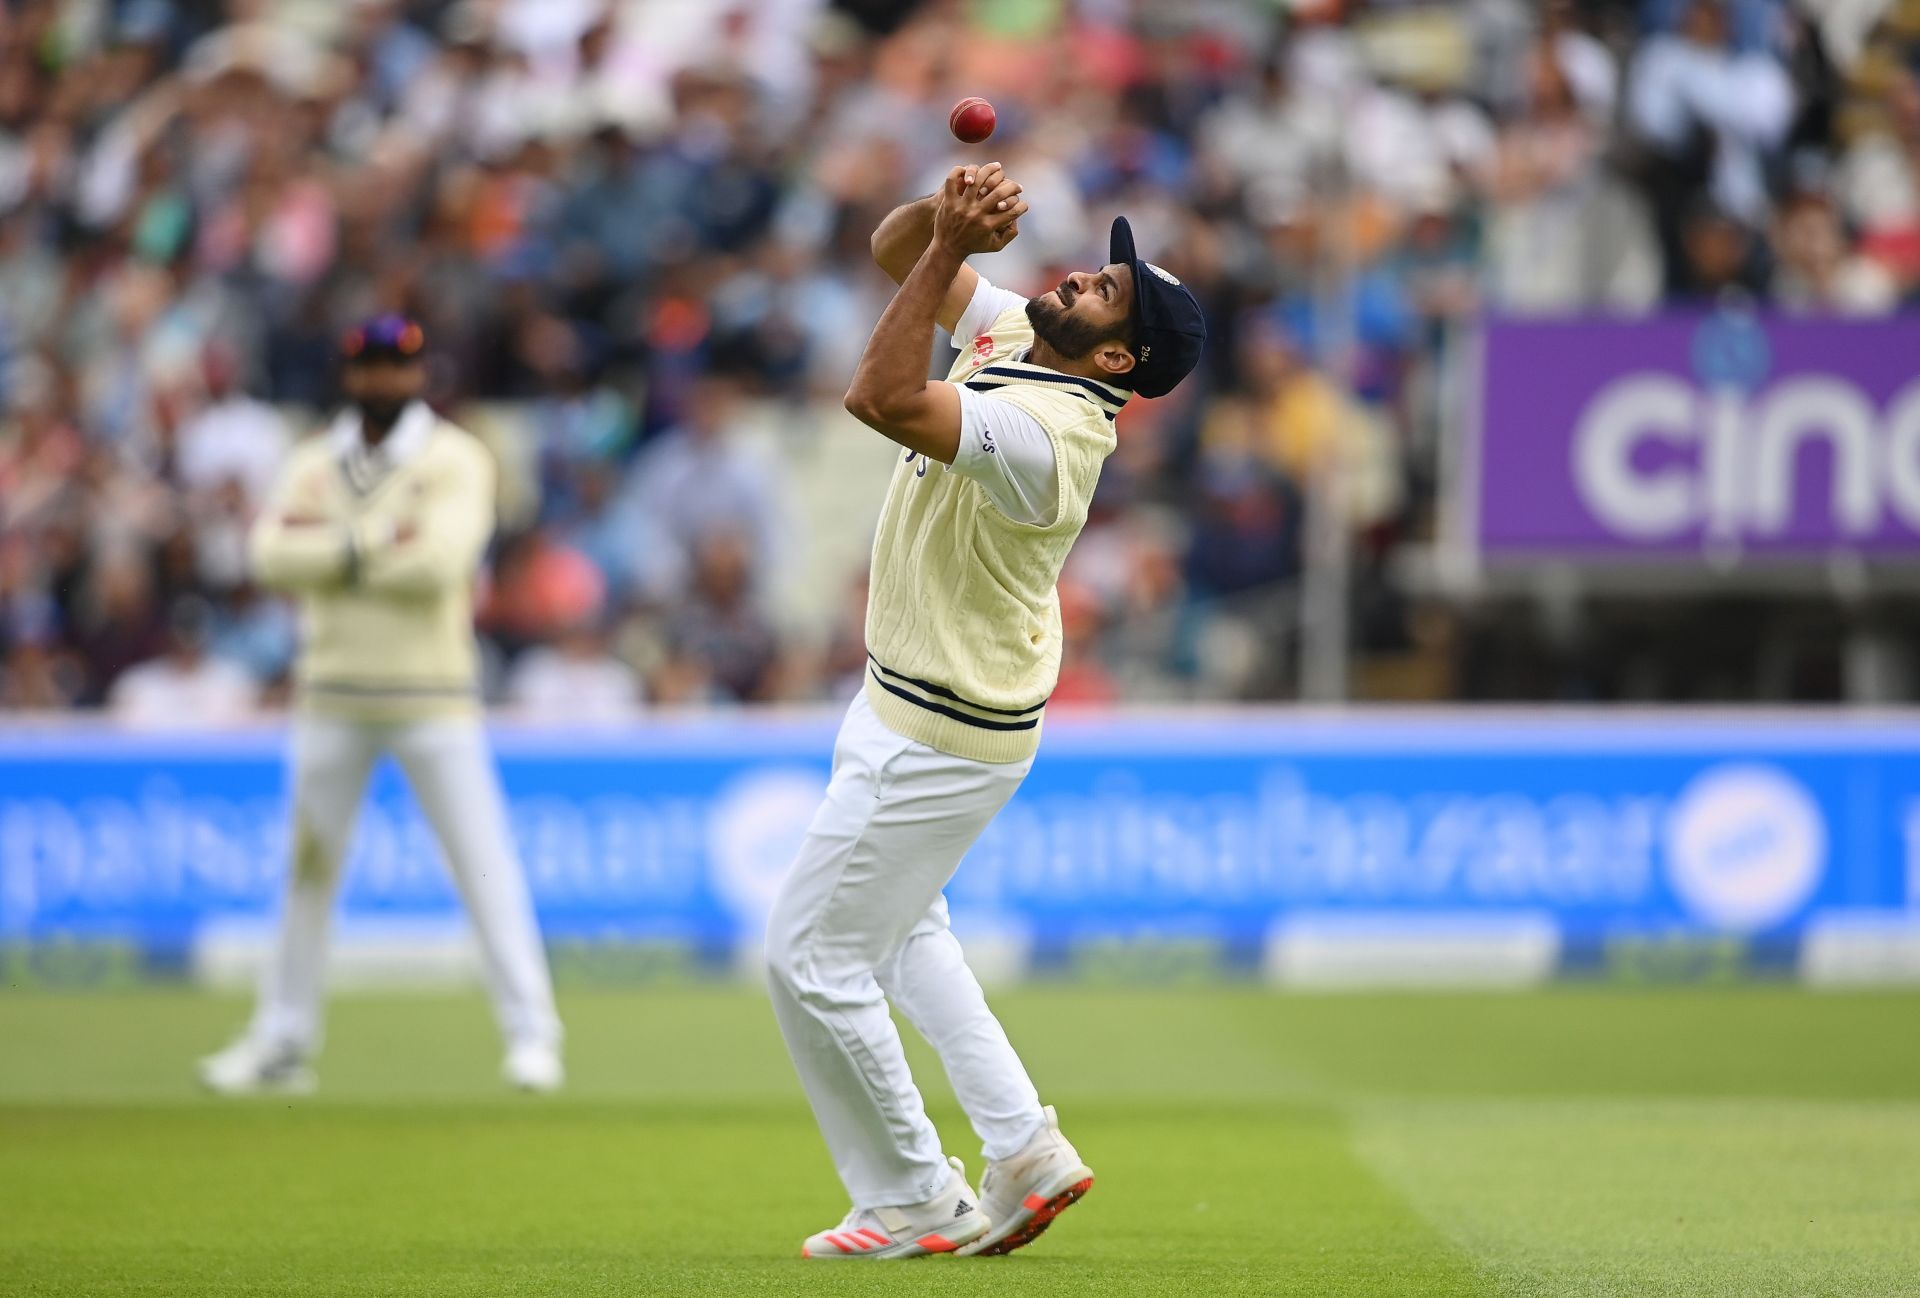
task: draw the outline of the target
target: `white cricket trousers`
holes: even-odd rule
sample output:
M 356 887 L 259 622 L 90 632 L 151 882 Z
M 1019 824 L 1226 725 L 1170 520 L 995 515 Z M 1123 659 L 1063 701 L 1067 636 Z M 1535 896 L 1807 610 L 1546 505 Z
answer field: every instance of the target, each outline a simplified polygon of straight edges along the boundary
M 771 910 L 767 939 L 769 981 L 778 1023 L 841 1177 L 856 1208 L 914 1204 L 938 1195 L 949 1176 L 938 1135 L 927 1117 L 888 1008 L 890 1001 L 934 1048 L 989 1159 L 1009 1157 L 1025 1145 L 1044 1120 L 1035 1087 L 992 1013 L 952 931 L 942 890 L 977 837 L 1016 791 L 1032 763 L 987 764 L 951 756 L 898 735 L 879 720 L 862 693 L 853 703 L 839 732 L 827 795 Z
M 265 970 L 251 1034 L 311 1050 L 319 1044 L 327 936 L 345 850 L 374 765 L 384 752 L 396 758 L 442 849 L 477 933 L 489 992 L 501 1030 L 510 1043 L 536 1041 L 557 1044 L 561 1034 L 547 966 L 525 879 L 514 845 L 495 769 L 479 718 L 455 718 L 383 724 L 304 714 L 293 722 L 291 762 L 292 862 L 284 910 L 273 953 Z

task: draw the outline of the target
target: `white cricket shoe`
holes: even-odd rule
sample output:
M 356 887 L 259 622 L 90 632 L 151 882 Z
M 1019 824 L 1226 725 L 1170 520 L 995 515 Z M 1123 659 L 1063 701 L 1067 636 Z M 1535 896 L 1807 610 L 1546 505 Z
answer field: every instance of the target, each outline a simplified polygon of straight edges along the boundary
M 199 1061 L 197 1072 L 201 1085 L 214 1093 L 227 1096 L 262 1094 L 304 1095 L 313 1093 L 317 1079 L 308 1064 L 303 1050 L 289 1043 L 260 1040 L 250 1036 L 243 1036 L 228 1047 Z
M 1053 1220 L 1091 1190 L 1095 1175 L 1061 1133 L 1054 1107 L 1044 1107 L 1045 1121 L 1025 1147 L 1009 1159 L 989 1161 L 982 1183 L 982 1207 L 992 1224 L 989 1231 L 959 1251 L 964 1256 L 999 1256 L 1030 1244 L 1052 1224 Z
M 948 1158 L 953 1172 L 941 1194 L 923 1204 L 855 1210 L 849 1213 L 837 1227 L 811 1235 L 803 1242 L 802 1257 L 817 1259 L 859 1259 L 906 1258 L 951 1252 L 987 1233 L 990 1223 L 979 1207 L 979 1198 L 968 1185 L 963 1165 L 958 1158 Z
M 560 1051 L 556 1045 L 541 1040 L 517 1043 L 509 1048 L 502 1065 L 502 1077 L 515 1089 L 530 1093 L 551 1093 L 559 1090 L 564 1083 L 565 1071 Z

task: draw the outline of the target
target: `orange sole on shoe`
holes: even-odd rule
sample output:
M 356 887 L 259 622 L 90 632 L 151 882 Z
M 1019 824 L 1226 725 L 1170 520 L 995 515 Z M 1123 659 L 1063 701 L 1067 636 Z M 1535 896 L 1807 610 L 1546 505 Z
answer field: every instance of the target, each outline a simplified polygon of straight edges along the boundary
M 1046 1231 L 1058 1216 L 1087 1194 L 1093 1184 L 1093 1177 L 1087 1177 L 1073 1184 L 1050 1198 L 1042 1199 L 1038 1195 L 1030 1196 L 1024 1205 L 1033 1215 L 1013 1233 L 970 1255 L 978 1257 L 1001 1256 L 1030 1244 Z

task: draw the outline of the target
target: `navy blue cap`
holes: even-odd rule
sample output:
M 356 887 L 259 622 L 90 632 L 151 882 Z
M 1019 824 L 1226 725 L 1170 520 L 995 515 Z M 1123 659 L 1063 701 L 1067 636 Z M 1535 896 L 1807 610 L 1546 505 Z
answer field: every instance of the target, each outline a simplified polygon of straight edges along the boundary
M 1132 316 L 1136 334 L 1136 364 L 1125 378 L 1132 390 L 1144 397 L 1160 397 L 1170 391 L 1197 366 L 1207 335 L 1203 313 L 1191 292 L 1173 274 L 1138 258 L 1131 228 L 1125 216 L 1114 220 L 1110 236 L 1110 262 L 1129 265 L 1133 282 Z
M 369 319 L 346 334 L 341 343 L 342 356 L 348 363 L 385 361 L 403 363 L 418 360 L 425 348 L 425 333 L 418 323 L 401 314 L 389 313 Z

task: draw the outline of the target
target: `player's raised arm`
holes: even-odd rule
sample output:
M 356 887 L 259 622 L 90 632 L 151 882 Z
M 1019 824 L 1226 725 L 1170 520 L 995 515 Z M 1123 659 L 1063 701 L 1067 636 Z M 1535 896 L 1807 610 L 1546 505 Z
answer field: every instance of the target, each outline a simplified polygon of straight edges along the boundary
M 926 380 L 927 361 L 937 315 L 948 307 L 966 256 L 1004 247 L 1017 232 L 1017 220 L 1029 209 L 1018 197 L 1019 187 L 992 163 L 969 180 L 961 167 L 951 173 L 934 210 L 926 243 L 871 335 L 845 398 L 845 407 L 861 421 L 909 449 L 951 465 L 958 451 L 961 428 L 960 399 L 951 384 Z M 964 309 L 978 276 L 967 275 L 967 294 L 950 310 L 949 328 Z
M 870 247 L 875 263 L 897 284 L 902 284 L 928 247 L 932 237 L 934 216 L 942 195 L 938 192 L 895 209 L 884 219 L 871 238 Z M 980 276 L 963 262 L 955 273 L 936 314 L 936 321 L 951 333 L 974 295 Z M 984 193 L 997 188 L 1004 178 L 1000 163 L 994 162 L 981 167 L 964 166 L 951 169 L 943 189 L 976 186 Z M 988 251 L 1002 247 L 1017 235 L 1017 223 L 1006 227 L 1003 237 Z M 1017 195 L 1021 188 L 1015 183 L 1012 193 Z

